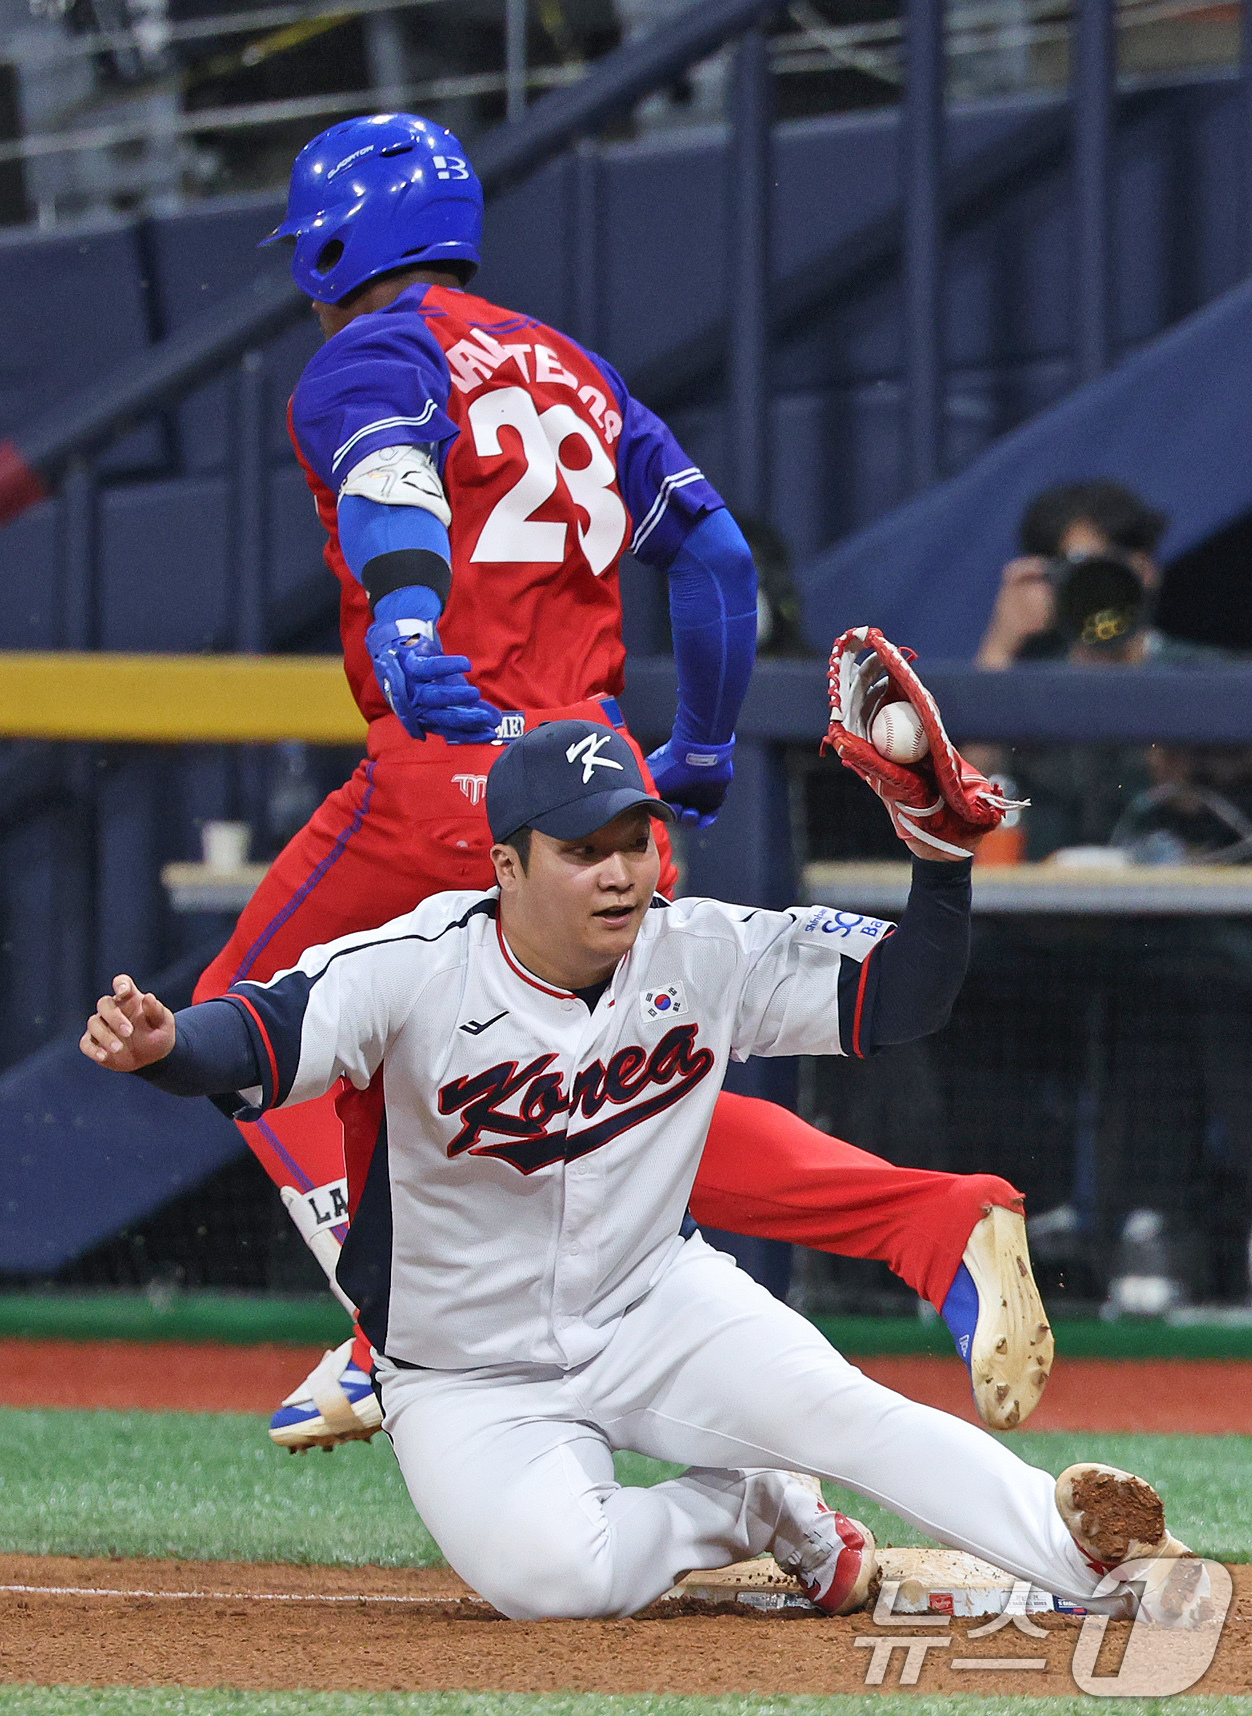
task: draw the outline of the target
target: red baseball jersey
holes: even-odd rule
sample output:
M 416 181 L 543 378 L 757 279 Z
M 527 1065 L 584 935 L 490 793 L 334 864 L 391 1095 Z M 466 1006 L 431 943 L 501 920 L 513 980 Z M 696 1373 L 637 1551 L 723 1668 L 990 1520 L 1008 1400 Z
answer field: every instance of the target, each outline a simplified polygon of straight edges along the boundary
M 724 503 L 658 418 L 632 398 L 611 366 L 554 329 L 460 291 L 418 284 L 385 308 L 354 319 L 311 359 L 291 399 L 290 432 L 329 537 L 325 558 L 341 585 L 341 627 L 348 680 L 367 720 L 388 714 L 363 638 L 370 621 L 366 594 L 344 560 L 337 534 L 337 495 L 353 469 L 385 447 L 426 447 L 439 468 L 451 512 L 452 590 L 438 629 L 446 653 L 466 655 L 473 664 L 472 681 L 489 701 L 506 711 L 558 707 L 622 690 L 624 657 L 618 566 L 627 548 L 655 567 L 667 566 L 695 521 Z

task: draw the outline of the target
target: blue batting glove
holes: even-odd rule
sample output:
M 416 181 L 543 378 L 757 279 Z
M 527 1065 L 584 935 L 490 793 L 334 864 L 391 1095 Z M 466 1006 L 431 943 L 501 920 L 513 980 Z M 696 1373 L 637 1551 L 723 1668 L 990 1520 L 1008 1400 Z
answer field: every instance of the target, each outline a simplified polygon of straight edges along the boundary
M 402 626 L 390 621 L 378 621 L 368 629 L 365 639 L 381 689 L 390 707 L 410 737 L 422 740 L 431 732 L 454 744 L 489 743 L 494 737 L 502 716 L 466 679 L 472 663 L 464 656 L 445 656 L 433 628 L 414 637 L 410 623 Z
M 734 775 L 733 756 L 735 738 L 722 745 L 705 745 L 681 740 L 675 736 L 646 759 L 660 796 L 676 811 L 679 823 L 703 829 L 713 825 Z

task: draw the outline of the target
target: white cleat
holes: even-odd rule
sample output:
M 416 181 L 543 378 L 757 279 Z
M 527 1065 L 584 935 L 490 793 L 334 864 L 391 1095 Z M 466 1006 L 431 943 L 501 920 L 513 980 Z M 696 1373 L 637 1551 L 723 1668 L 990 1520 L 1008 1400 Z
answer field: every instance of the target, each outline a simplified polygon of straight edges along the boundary
M 1056 1504 L 1081 1553 L 1095 1572 L 1113 1575 L 1126 1564 L 1148 1563 L 1127 1568 L 1127 1579 L 1142 1586 L 1141 1611 L 1144 1617 L 1164 1626 L 1187 1627 L 1205 1623 L 1212 1617 L 1212 1592 L 1206 1563 L 1167 1530 L 1162 1499 L 1146 1480 L 1111 1466 L 1090 1462 L 1069 1466 L 1056 1481 Z M 1135 1596 L 1128 1595 L 1128 1611 L 1134 1613 Z
M 973 1229 L 962 1259 L 966 1278 L 976 1294 L 976 1308 L 970 1304 L 967 1284 L 963 1308 L 955 1303 L 961 1295 L 961 1271 L 943 1313 L 969 1367 L 973 1393 L 979 1413 L 990 1428 L 1003 1431 L 1017 1428 L 1030 1416 L 1042 1395 L 1054 1360 L 1054 1337 L 1032 1273 L 1024 1217 L 1014 1210 L 994 1205 Z
M 357 1440 L 368 1440 L 382 1428 L 382 1411 L 368 1376 L 351 1362 L 353 1342 L 351 1338 L 335 1350 L 327 1352 L 312 1373 L 286 1399 L 271 1420 L 269 1436 L 279 1446 L 297 1453 L 319 1447 L 328 1452 L 341 1443 Z

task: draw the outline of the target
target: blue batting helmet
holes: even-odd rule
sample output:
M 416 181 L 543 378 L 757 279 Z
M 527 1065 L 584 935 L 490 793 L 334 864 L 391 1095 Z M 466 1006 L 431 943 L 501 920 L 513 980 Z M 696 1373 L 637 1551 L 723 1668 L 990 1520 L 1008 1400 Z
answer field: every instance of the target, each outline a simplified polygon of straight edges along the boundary
M 299 286 L 315 300 L 334 304 L 371 279 L 396 268 L 456 261 L 479 266 L 483 212 L 483 190 L 456 137 L 441 126 L 415 115 L 390 113 L 344 121 L 325 130 L 303 148 L 292 168 L 286 219 L 262 243 L 289 237 L 296 239 L 291 273 Z

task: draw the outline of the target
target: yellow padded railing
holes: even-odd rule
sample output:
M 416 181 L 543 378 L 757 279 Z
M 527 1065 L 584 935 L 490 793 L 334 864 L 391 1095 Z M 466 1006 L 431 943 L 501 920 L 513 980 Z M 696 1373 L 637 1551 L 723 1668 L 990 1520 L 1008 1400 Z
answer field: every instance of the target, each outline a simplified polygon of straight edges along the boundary
M 0 737 L 151 743 L 270 742 L 289 739 L 322 744 L 356 744 L 364 742 L 367 726 L 351 696 L 340 658 L 328 656 L 167 655 L 96 652 L 0 652 Z

